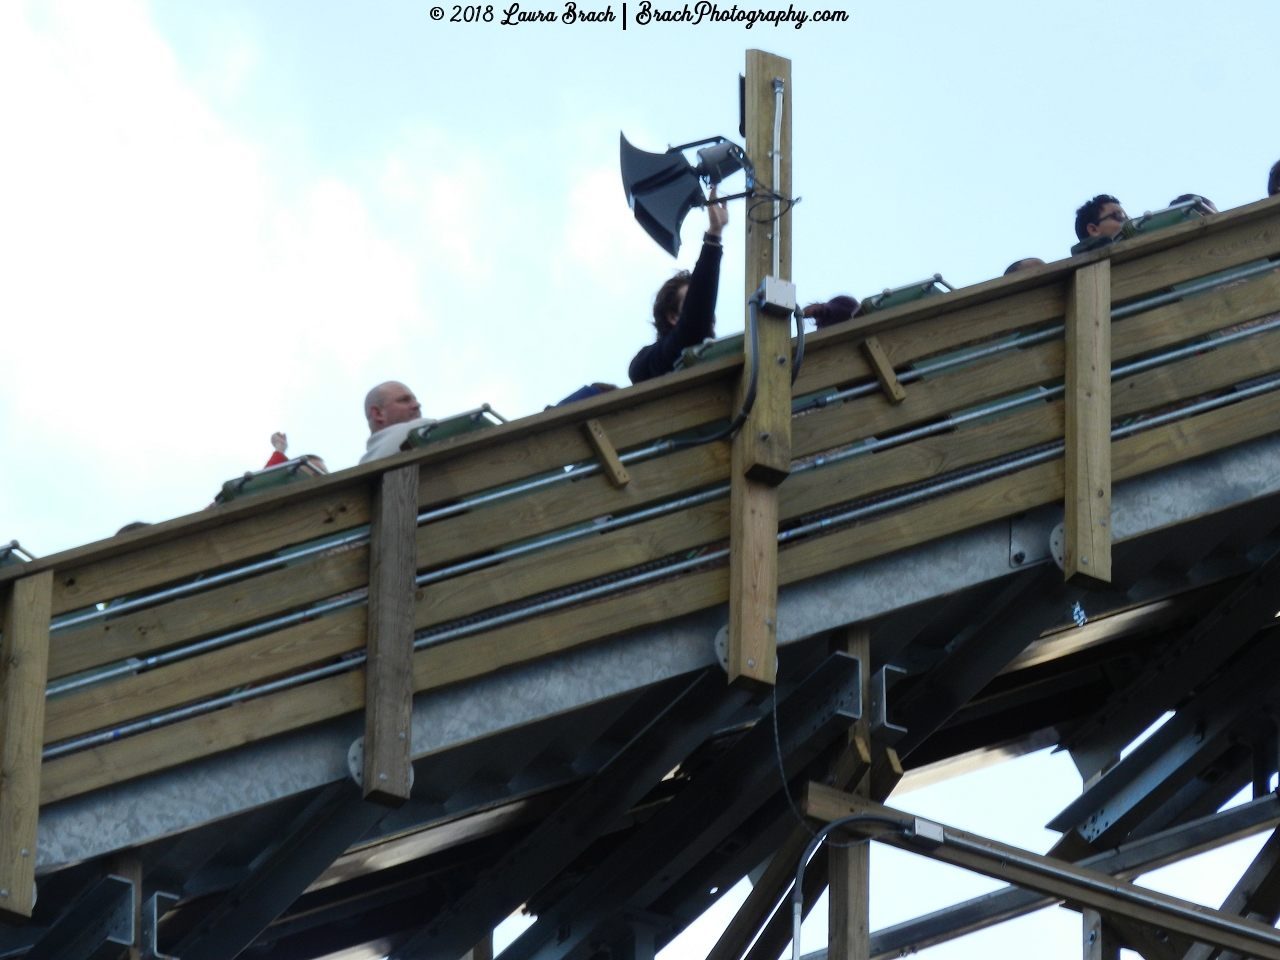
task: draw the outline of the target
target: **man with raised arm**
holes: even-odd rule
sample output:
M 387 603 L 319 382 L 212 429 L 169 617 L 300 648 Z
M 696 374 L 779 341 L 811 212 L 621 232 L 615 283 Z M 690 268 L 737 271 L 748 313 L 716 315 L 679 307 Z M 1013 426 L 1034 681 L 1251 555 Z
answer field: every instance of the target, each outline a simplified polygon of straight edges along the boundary
M 365 397 L 364 408 L 370 432 L 366 452 L 360 459 L 360 464 L 396 454 L 412 429 L 437 422 L 431 419 L 422 417 L 420 405 L 412 390 L 400 382 L 389 381 L 375 386 Z

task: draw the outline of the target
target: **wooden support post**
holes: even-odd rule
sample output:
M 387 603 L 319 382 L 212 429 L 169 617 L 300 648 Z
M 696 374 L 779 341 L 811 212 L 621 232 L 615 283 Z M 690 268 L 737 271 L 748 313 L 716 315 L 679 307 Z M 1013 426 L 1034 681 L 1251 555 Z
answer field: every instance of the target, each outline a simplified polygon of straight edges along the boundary
M 415 464 L 382 473 L 374 496 L 371 526 L 366 678 L 366 715 L 362 793 L 367 800 L 398 808 L 409 798 L 411 767 L 411 719 L 413 690 L 414 590 L 416 553 L 418 470 Z
M 583 428 L 589 443 L 594 450 L 607 479 L 616 488 L 622 488 L 630 482 L 630 476 L 622 463 L 614 446 L 598 419 L 587 420 Z
M 776 670 L 777 523 L 778 510 L 776 486 L 790 473 L 791 320 L 762 310 L 758 312 L 759 366 L 754 407 L 732 444 L 729 672 L 730 682 L 751 686 L 772 685 Z M 792 97 L 790 61 L 758 50 L 747 51 L 745 93 L 746 151 L 755 164 L 758 185 L 791 196 L 791 131 Z M 772 202 L 747 200 L 745 291 L 748 299 L 756 293 L 764 277 L 773 274 L 773 238 L 776 231 L 779 241 L 778 279 L 791 279 L 791 216 L 784 203 L 779 221 L 771 222 Z M 776 97 L 774 79 L 783 81 L 779 182 L 774 185 L 772 149 Z M 753 346 L 748 328 L 743 376 L 730 416 L 735 415 L 748 388 Z
M 906 392 L 897 377 L 895 371 L 879 341 L 874 335 L 863 341 L 862 350 L 868 362 L 871 366 L 886 397 L 891 404 L 901 403 L 906 397 Z
M 870 890 L 870 843 L 863 842 L 850 846 L 832 846 L 829 855 L 829 911 L 828 960 L 870 960 L 869 894 Z M 848 731 L 849 743 L 866 742 L 870 735 L 869 721 L 871 644 L 869 627 L 857 625 L 846 629 L 835 646 L 859 658 L 861 669 L 863 715 Z M 870 798 L 872 777 L 865 776 L 850 788 L 850 792 Z
M 34 905 L 36 845 L 52 593 L 53 573 L 52 569 L 13 582 L 12 587 L 0 594 L 2 640 L 0 644 L 0 919 L 29 919 Z
M 1065 529 L 1064 572 L 1068 582 L 1111 582 L 1111 385 L 1110 260 L 1102 260 L 1076 271 L 1067 290 L 1065 340 Z
M 1082 912 L 1083 924 L 1083 960 L 1119 960 L 1121 946 L 1109 924 L 1105 923 L 1101 914 L 1095 910 L 1085 908 Z

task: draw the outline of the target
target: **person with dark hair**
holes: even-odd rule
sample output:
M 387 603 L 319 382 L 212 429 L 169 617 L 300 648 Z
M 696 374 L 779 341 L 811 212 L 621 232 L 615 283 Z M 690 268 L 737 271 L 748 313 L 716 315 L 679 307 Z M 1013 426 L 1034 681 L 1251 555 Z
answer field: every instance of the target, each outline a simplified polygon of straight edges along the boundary
M 631 361 L 628 374 L 633 384 L 671 372 L 676 361 L 686 347 L 697 345 L 714 334 L 715 312 L 722 252 L 721 235 L 728 222 L 727 204 L 717 200 L 716 189 L 712 187 L 707 207 L 709 222 L 701 252 L 692 272 L 680 271 L 662 285 L 655 297 L 653 308 L 654 325 L 657 335 L 655 343 L 641 349 Z
M 1125 221 L 1129 219 L 1122 207 L 1119 200 L 1110 195 L 1100 194 L 1085 203 L 1076 211 L 1075 230 L 1078 240 L 1083 241 L 1099 237 L 1111 239 L 1119 234 Z
M 1211 213 L 1217 213 L 1219 212 L 1214 203 L 1201 195 L 1188 193 L 1179 196 L 1173 199 L 1168 206 L 1171 207 L 1191 201 L 1197 201 Z
M 1280 193 L 1280 161 L 1277 161 L 1270 169 L 1267 188 L 1268 196 L 1274 196 Z
M 1009 265 L 1004 272 L 1005 276 L 1021 271 L 1026 270 L 1045 265 L 1047 263 L 1042 259 L 1034 257 L 1020 259 Z
M 804 307 L 803 313 L 805 317 L 814 319 L 818 330 L 849 319 L 857 313 L 860 305 L 856 298 L 846 295 L 839 295 L 826 302 L 814 303 Z

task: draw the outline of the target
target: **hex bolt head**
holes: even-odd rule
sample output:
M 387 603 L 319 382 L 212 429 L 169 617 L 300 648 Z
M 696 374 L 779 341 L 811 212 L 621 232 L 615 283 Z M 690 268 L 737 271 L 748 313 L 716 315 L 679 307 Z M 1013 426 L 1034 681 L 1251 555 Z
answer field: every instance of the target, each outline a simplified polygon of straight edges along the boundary
M 405 740 L 406 738 L 406 733 L 402 731 L 400 732 L 399 732 L 397 736 L 399 740 Z
M 747 663 L 749 667 L 754 668 L 755 666 L 755 660 L 750 658 L 747 662 Z
M 379 773 L 379 780 L 384 782 L 388 780 L 388 776 L 384 773 Z
M 7 889 L 0 889 L 0 897 L 8 898 L 9 894 Z
M 31 854 L 29 854 L 29 850 L 25 848 L 21 850 L 21 856 L 23 857 L 27 857 Z
M 787 362 L 787 358 L 784 356 L 778 356 L 776 359 L 779 366 L 785 366 Z
M 767 441 L 770 439 L 771 435 L 769 431 L 762 431 L 759 435 L 759 439 L 762 441 Z
M 1088 561 L 1089 562 L 1087 557 L 1082 556 L 1080 560 L 1082 566 L 1083 565 L 1088 565 Z
M 1021 565 L 1025 560 L 1025 552 L 1019 551 L 1012 556 L 1012 562 L 1016 565 Z

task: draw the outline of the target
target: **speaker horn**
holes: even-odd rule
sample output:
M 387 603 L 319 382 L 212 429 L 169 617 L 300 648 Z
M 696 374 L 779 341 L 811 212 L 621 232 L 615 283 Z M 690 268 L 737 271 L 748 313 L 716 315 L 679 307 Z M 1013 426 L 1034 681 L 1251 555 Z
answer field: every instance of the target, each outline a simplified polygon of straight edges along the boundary
M 689 210 L 706 203 L 696 170 L 679 151 L 656 154 L 637 149 L 620 133 L 621 176 L 627 201 L 637 220 L 650 237 L 674 257 L 680 249 L 680 227 Z

